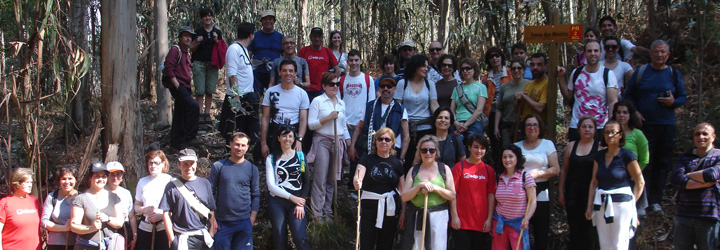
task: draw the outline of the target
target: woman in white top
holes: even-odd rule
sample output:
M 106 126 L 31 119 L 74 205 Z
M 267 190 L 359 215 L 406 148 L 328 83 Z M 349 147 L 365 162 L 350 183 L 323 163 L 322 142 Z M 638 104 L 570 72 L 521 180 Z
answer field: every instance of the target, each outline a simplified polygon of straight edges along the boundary
M 348 55 L 344 50 L 345 46 L 344 45 L 343 38 L 341 32 L 336 30 L 330 32 L 330 35 L 328 47 L 332 50 L 335 57 L 338 62 L 338 65 L 340 69 L 340 72 L 333 72 L 339 75 L 345 75 L 347 65 Z
M 332 209 L 334 189 L 334 182 L 341 179 L 341 164 L 346 146 L 350 144 L 350 136 L 346 125 L 345 116 L 345 103 L 338 97 L 339 87 L 339 82 L 338 75 L 334 73 L 327 73 L 322 76 L 321 82 L 324 93 L 313 100 L 310 106 L 308 116 L 308 127 L 315 132 L 310 150 L 306 161 L 313 164 L 313 173 L 311 206 L 311 210 L 314 218 L 322 218 L 323 216 L 332 214 Z M 335 152 L 335 157 L 331 154 Z
M 515 143 L 515 145 L 521 148 L 523 155 L 526 159 L 524 166 L 525 171 L 532 176 L 537 185 L 537 208 L 535 213 L 530 222 L 534 229 L 535 245 L 533 249 L 543 250 L 548 249 L 548 245 L 550 208 L 549 203 L 548 188 L 550 184 L 548 180 L 552 177 L 558 175 L 560 171 L 556 149 L 552 141 L 543 139 L 545 128 L 541 118 L 536 114 L 531 114 L 526 116 L 523 125 L 526 139 Z
M 310 178 L 302 151 L 295 151 L 294 146 L 296 140 L 293 126 L 281 126 L 277 131 L 276 140 L 272 142 L 271 155 L 266 158 L 266 179 L 269 192 L 268 207 L 269 217 L 272 227 L 273 242 L 276 250 L 283 250 L 287 248 L 287 227 L 289 226 L 294 244 L 298 250 L 310 249 L 309 241 L 307 237 L 306 228 L 305 205 L 309 190 Z
M 631 77 L 634 71 L 631 65 L 623 60 L 623 58 L 618 58 L 618 55 L 622 57 L 623 55 L 623 51 L 620 45 L 620 39 L 616 37 L 612 36 L 606 36 L 603 42 L 604 50 L 610 52 L 606 54 L 605 61 L 603 62 L 603 66 L 611 70 L 615 74 L 617 81 L 618 89 L 618 93 L 621 100 L 622 94 L 624 91 L 625 83 L 627 83 Z
M 60 166 L 55 169 L 54 178 L 59 188 L 55 191 L 49 194 L 45 200 L 43 208 L 42 219 L 42 226 L 48 231 L 47 238 L 47 249 L 52 250 L 56 250 L 65 249 L 67 244 L 67 249 L 73 249 L 75 241 L 75 234 L 70 231 L 70 221 L 72 205 L 72 200 L 77 196 L 78 192 L 75 187 L 76 187 L 78 171 L 77 168 L 70 166 Z
M 167 235 L 163 232 L 165 229 L 163 221 L 163 211 L 157 208 L 163 196 L 163 191 L 172 178 L 167 172 L 169 171 L 169 163 L 167 158 L 162 150 L 151 150 L 145 154 L 146 169 L 149 174 L 139 180 L 137 185 L 134 205 L 135 207 L 135 213 L 144 218 L 138 224 L 136 250 L 152 249 L 152 234 L 155 234 L 154 250 L 158 250 L 169 249 Z M 155 230 L 152 229 L 155 224 Z

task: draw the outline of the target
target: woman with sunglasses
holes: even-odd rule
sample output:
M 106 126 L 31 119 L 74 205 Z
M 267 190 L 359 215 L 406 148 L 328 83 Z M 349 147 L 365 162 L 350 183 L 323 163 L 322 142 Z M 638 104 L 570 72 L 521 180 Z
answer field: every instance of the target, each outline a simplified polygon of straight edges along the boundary
M 486 86 L 478 82 L 479 70 L 477 62 L 471 58 L 463 58 L 459 63 L 461 72 L 462 84 L 453 89 L 451 107 L 455 114 L 456 120 L 454 124 L 455 128 L 455 132 L 458 136 L 462 134 L 463 138 L 468 138 L 474 134 L 483 134 L 483 120 L 487 121 L 487 116 L 489 113 L 489 108 L 487 111 L 485 103 L 488 99 L 488 90 Z
M 491 237 L 490 233 L 495 206 L 496 177 L 494 169 L 483 161 L 490 144 L 486 136 L 482 134 L 476 134 L 466 139 L 466 145 L 470 152 L 470 157 L 457 163 L 452 169 L 453 180 L 456 188 L 456 200 L 450 203 L 451 222 L 452 232 L 455 249 L 491 249 Z
M 594 156 L 598 149 L 599 140 L 595 140 L 597 122 L 595 118 L 591 116 L 584 116 L 579 119 L 578 126 L 580 136 L 580 140 L 569 142 L 565 148 L 562 169 L 560 173 L 558 199 L 560 205 L 565 207 L 570 235 L 569 249 L 581 249 L 585 247 L 592 249 L 597 249 L 597 234 L 591 222 L 585 219 L 584 213 L 587 203 L 588 184 L 592 178 L 592 173 L 594 160 Z
M 276 140 L 271 147 L 272 153 L 266 160 L 266 179 L 269 192 L 268 207 L 274 245 L 276 250 L 287 249 L 288 226 L 293 238 L 293 242 L 297 249 L 302 250 L 310 249 L 306 231 L 306 224 L 305 207 L 310 185 L 310 178 L 302 151 L 294 150 L 294 144 L 298 143 L 295 138 L 295 134 L 292 126 L 281 126 L 277 132 Z
M 431 115 L 438 108 L 437 93 L 434 83 L 429 82 L 426 78 L 429 64 L 428 58 L 422 55 L 415 55 L 408 60 L 404 70 L 404 79 L 398 80 L 397 89 L 394 94 L 394 98 L 400 102 L 405 107 L 408 114 L 409 131 L 411 140 L 406 155 L 406 160 L 404 166 L 406 173 L 411 166 L 415 155 L 415 149 L 418 143 L 418 139 L 431 133 L 432 124 Z
M 333 215 L 332 208 L 335 181 L 341 180 L 341 164 L 346 146 L 350 144 L 350 138 L 345 119 L 345 103 L 338 97 L 339 87 L 339 79 L 336 73 L 327 73 L 322 76 L 321 82 L 324 93 L 313 100 L 310 106 L 308 114 L 308 127 L 315 132 L 310 150 L 307 159 L 307 163 L 313 163 L 313 172 L 311 208 L 314 218 L 322 218 L 327 215 Z
M 341 31 L 335 30 L 330 32 L 329 42 L 328 47 L 332 50 L 335 57 L 338 62 L 338 65 L 340 69 L 340 72 L 333 72 L 339 75 L 345 75 L 345 71 L 347 66 L 348 54 L 344 50 L 345 46 L 344 45 L 343 37 Z
M 522 233 L 522 248 L 516 248 L 518 240 L 522 231 L 527 231 L 529 226 L 529 222 L 535 213 L 536 205 L 536 195 L 535 190 L 536 184 L 532 175 L 524 171 L 525 158 L 520 148 L 512 144 L 503 146 L 502 154 L 502 163 L 504 167 L 503 173 L 499 174 L 495 196 L 497 203 L 493 217 L 492 238 L 492 249 L 507 250 L 529 250 L 529 237 L 528 233 Z M 498 227 L 499 220 L 503 222 L 504 227 Z
M 150 173 L 139 180 L 137 184 L 134 205 L 136 214 L 143 219 L 138 223 L 136 232 L 138 233 L 137 238 L 136 249 L 141 250 L 151 249 L 160 250 L 164 250 L 169 249 L 167 235 L 164 231 L 165 227 L 163 220 L 163 211 L 158 208 L 164 193 L 165 188 L 172 178 L 167 172 L 169 172 L 170 166 L 168 159 L 162 150 L 150 150 L 145 155 L 146 170 Z M 154 246 L 152 241 L 154 237 Z
M 455 200 L 455 190 L 452 172 L 450 168 L 444 164 L 436 161 L 439 153 L 439 147 L 437 137 L 430 135 L 426 135 L 419 140 L 415 158 L 420 159 L 420 163 L 414 165 L 406 175 L 403 185 L 402 202 L 408 202 L 405 222 L 408 226 L 405 230 L 403 237 L 402 249 L 419 249 L 423 238 L 428 249 L 438 250 L 447 249 L 447 235 L 449 201 Z M 425 230 L 425 235 L 422 235 L 422 224 L 426 197 L 427 195 L 427 218 Z
M 606 51 L 605 58 L 604 62 L 601 62 L 605 67 L 611 70 L 615 75 L 618 82 L 618 93 L 621 101 L 625 85 L 630 79 L 634 71 L 631 65 L 623 60 L 623 50 L 620 46 L 620 39 L 616 37 L 612 36 L 606 36 L 603 41 L 604 50 Z
M 638 225 L 635 204 L 643 191 L 644 181 L 640 167 L 635 156 L 631 151 L 624 148 L 626 136 L 619 122 L 611 120 L 604 126 L 601 145 L 608 148 L 599 151 L 595 156 L 592 179 L 589 186 L 588 202 L 585 215 L 587 220 L 592 220 L 598 231 L 600 249 L 628 249 L 630 240 L 633 236 Z
M 515 102 L 515 94 L 522 91 L 525 85 L 529 80 L 523 78 L 524 71 L 526 63 L 524 59 L 512 59 L 510 65 L 510 70 L 513 80 L 500 86 L 497 102 L 497 107 L 494 122 L 494 132 L 493 136 L 497 139 L 502 141 L 502 145 L 508 145 L 515 142 L 515 136 L 517 128 L 517 122 L 519 122 Z
M 108 237 L 124 224 L 124 220 L 123 211 L 127 210 L 122 206 L 120 197 L 116 194 L 105 189 L 109 176 L 109 172 L 105 164 L 98 162 L 92 164 L 86 178 L 88 181 L 89 187 L 86 192 L 79 195 L 73 200 L 73 206 L 71 214 L 71 231 L 77 234 L 74 250 L 91 250 L 98 249 L 100 244 L 104 244 L 103 238 Z
M 501 140 L 492 135 L 496 134 L 496 129 L 494 125 L 497 115 L 498 107 L 497 103 L 500 98 L 499 88 L 514 79 L 509 68 L 504 66 L 506 62 L 505 55 L 499 47 L 491 47 L 486 51 L 484 60 L 486 65 L 488 66 L 489 72 L 483 75 L 482 83 L 487 87 L 488 97 L 484 110 L 490 110 L 490 112 L 486 113 L 489 120 L 493 125 L 486 128 L 490 141 L 490 147 L 495 150 L 490 151 L 493 162 L 499 162 L 501 152 L 497 149 L 501 149 Z
M 624 148 L 629 150 L 634 153 L 636 157 L 641 170 L 643 170 L 649 162 L 649 150 L 648 141 L 645 135 L 639 128 L 641 123 L 640 119 L 636 114 L 636 110 L 633 103 L 628 100 L 622 100 L 614 104 L 614 112 L 611 119 L 618 121 L 621 125 L 625 134 L 625 144 Z M 648 206 L 647 197 L 644 191 L 640 197 L 639 196 L 637 207 L 639 217 L 644 218 L 645 214 L 645 210 Z
M 548 244 L 550 220 L 550 216 L 549 193 L 548 189 L 551 184 L 549 180 L 560 173 L 556 149 L 552 141 L 543 139 L 545 128 L 541 118 L 536 114 L 531 114 L 525 117 L 523 125 L 526 139 L 515 143 L 521 150 L 526 160 L 524 164 L 524 168 L 537 184 L 537 188 L 536 192 L 537 196 L 537 216 L 533 216 L 530 222 L 532 225 L 535 238 L 535 249 L 543 250 L 548 249 Z
M 353 178 L 355 190 L 362 190 L 361 198 L 360 249 L 392 249 L 396 230 L 398 223 L 403 227 L 404 217 L 400 217 L 405 213 L 406 204 L 401 202 L 399 192 L 402 192 L 404 171 L 402 163 L 396 156 L 394 146 L 396 137 L 390 128 L 384 127 L 375 132 L 373 139 L 372 152 L 360 160 Z
M 452 91 L 458 84 L 462 84 L 459 80 L 454 77 L 454 75 L 457 71 L 457 60 L 453 55 L 444 54 L 438 58 L 441 75 L 442 74 L 443 78 L 435 83 L 436 85 L 436 90 L 438 97 L 438 101 L 439 107 L 450 107 L 452 99 Z

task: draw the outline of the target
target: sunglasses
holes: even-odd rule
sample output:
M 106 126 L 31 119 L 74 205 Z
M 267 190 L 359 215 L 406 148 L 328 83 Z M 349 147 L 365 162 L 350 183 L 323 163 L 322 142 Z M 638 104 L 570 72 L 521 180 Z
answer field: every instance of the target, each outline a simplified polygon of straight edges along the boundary
M 441 48 L 429 48 L 429 51 L 432 52 L 439 52 L 443 49 Z
M 331 87 L 339 86 L 341 84 L 338 82 L 331 82 L 325 85 Z
M 380 84 L 379 87 L 381 89 L 385 88 L 386 89 L 390 89 L 394 87 L 395 87 L 395 85 L 389 84 Z
M 284 42 L 283 45 L 291 44 L 295 45 L 297 43 L 294 41 L 287 41 L 289 42 Z
M 452 68 L 453 66 L 453 64 L 442 63 L 440 64 L 441 68 L 443 67 Z
M 501 58 L 501 55 L 497 54 L 493 54 L 489 55 L 489 58 Z
M 473 70 L 473 67 L 471 66 L 464 66 L 466 67 L 462 67 L 461 70 L 464 71 L 468 71 Z
M 434 148 L 421 148 L 421 150 L 420 150 L 422 154 L 426 154 L 428 153 L 432 154 L 436 153 L 436 149 Z
M 511 67 L 511 70 L 524 70 L 524 68 L 522 67 L 517 66 L 515 67 Z
M 609 136 L 615 136 L 619 134 L 621 132 L 619 131 L 606 131 L 605 130 L 604 135 Z
M 380 142 L 391 142 L 392 139 L 388 137 L 379 137 L 376 139 Z
M 608 50 L 617 50 L 619 47 L 619 45 L 605 45 L 605 49 Z

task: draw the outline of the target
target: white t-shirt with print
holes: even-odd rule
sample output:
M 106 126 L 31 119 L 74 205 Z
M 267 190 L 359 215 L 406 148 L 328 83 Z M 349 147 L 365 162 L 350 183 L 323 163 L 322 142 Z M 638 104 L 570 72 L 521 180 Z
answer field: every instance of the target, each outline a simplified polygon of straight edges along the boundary
M 361 119 L 367 102 L 375 100 L 375 89 L 373 77 L 369 77 L 369 82 L 366 84 L 365 77 L 365 73 L 361 72 L 359 75 L 354 77 L 346 74 L 343 84 L 342 89 L 343 96 L 342 100 L 346 105 L 346 121 L 351 125 L 356 125 Z
M 600 65 L 599 69 L 593 73 L 588 73 L 584 67 L 574 83 L 568 84 L 568 88 L 574 95 L 574 103 L 572 111 L 572 118 L 570 124 L 570 128 L 577 128 L 577 123 L 581 117 L 586 115 L 594 117 L 597 121 L 597 128 L 602 129 L 609 118 L 609 108 L 607 104 L 606 84 L 603 79 L 604 66 Z M 608 76 L 607 88 L 613 88 L 618 89 L 618 84 L 615 75 L 611 69 Z M 571 75 L 575 76 L 575 69 Z

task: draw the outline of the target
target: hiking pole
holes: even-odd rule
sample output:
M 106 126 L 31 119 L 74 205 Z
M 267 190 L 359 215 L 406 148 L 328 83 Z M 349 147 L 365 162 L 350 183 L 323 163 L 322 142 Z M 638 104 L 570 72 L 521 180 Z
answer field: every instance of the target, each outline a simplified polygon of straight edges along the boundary
M 154 247 L 155 241 L 157 228 L 156 230 L 156 223 L 152 223 L 152 227 L 151 244 L 150 250 L 154 250 Z
M 425 196 L 424 205 L 423 220 L 421 232 L 421 237 L 420 250 L 424 250 L 425 237 L 426 225 L 427 219 L 428 199 L 429 194 L 426 194 Z
M 360 213 L 361 205 L 361 188 L 358 188 L 357 193 L 358 191 L 358 197 L 357 216 L 356 236 L 356 240 L 355 249 L 357 250 L 359 249 L 360 227 L 361 211 Z M 359 169 L 356 169 L 356 176 L 359 175 Z
M 68 231 L 66 237 L 66 239 L 65 250 L 68 250 L 69 239 L 71 231 Z
M 333 212 L 333 216 L 336 222 L 338 222 L 339 221 L 337 203 L 337 183 L 336 174 L 337 170 L 335 169 L 339 166 L 336 166 L 337 162 L 338 153 L 337 144 L 337 118 L 333 120 L 333 141 L 332 146 L 333 144 L 332 153 L 332 161 L 331 166 L 333 166 L 331 170 L 335 172 L 332 173 L 333 182 L 334 184 L 333 207 L 334 207 Z
M 521 232 L 520 233 L 518 239 L 518 243 L 517 241 L 516 248 L 514 249 L 519 249 L 519 247 L 522 241 L 523 232 L 526 231 L 521 228 Z M 529 198 L 526 207 L 525 218 L 527 218 L 529 210 L 530 202 Z M 535 192 L 534 187 L 532 187 L 531 190 L 531 192 Z M 521 227 L 522 227 L 522 221 L 521 223 Z

